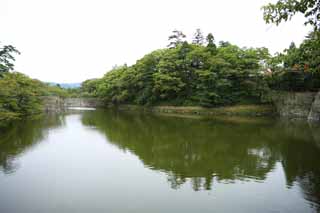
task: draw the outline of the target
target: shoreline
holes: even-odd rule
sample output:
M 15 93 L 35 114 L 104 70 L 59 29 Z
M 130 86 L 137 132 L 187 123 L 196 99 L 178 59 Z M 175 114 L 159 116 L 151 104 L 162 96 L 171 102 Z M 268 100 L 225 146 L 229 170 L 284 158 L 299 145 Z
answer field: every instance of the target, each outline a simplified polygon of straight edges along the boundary
M 140 111 L 158 113 L 172 114 L 185 115 L 210 116 L 226 116 L 235 117 L 233 116 L 242 117 L 277 117 L 277 113 L 275 107 L 269 104 L 261 105 L 253 105 L 255 104 L 246 105 L 241 105 L 227 106 L 212 108 L 206 108 L 198 106 L 150 106 L 150 107 L 135 105 L 127 105 L 109 106 L 109 108 L 115 108 L 119 110 L 126 111 Z

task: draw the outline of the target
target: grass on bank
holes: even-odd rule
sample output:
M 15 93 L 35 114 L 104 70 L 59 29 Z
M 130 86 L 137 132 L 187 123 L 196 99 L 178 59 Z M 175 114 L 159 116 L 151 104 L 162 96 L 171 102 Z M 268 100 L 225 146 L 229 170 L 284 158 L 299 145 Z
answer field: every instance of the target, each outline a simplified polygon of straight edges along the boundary
M 255 116 L 253 117 L 275 115 L 275 108 L 271 105 L 241 105 L 229 106 L 213 108 L 207 108 L 195 106 L 163 106 L 145 107 L 134 105 L 122 105 L 118 107 L 121 110 L 138 110 L 155 112 L 162 113 L 184 114 L 189 115 L 200 115 L 217 116 L 221 115 L 230 116 Z

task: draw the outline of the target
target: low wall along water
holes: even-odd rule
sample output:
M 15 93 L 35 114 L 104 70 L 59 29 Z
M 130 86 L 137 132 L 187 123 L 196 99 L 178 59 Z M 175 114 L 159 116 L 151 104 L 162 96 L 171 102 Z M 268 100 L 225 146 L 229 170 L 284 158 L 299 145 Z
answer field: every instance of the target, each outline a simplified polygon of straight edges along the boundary
M 280 117 L 291 119 L 298 119 L 311 121 L 320 122 L 320 92 L 274 92 L 272 95 L 273 102 Z M 44 97 L 44 110 L 48 112 L 59 112 L 63 110 L 68 107 L 88 107 L 92 108 L 103 107 L 106 105 L 102 101 L 96 98 L 65 98 L 65 99 L 57 97 Z
M 273 101 L 276 107 L 278 114 L 282 117 L 290 119 L 300 119 L 312 121 L 320 121 L 320 92 L 283 92 L 277 92 L 272 95 Z
M 95 108 L 104 106 L 103 102 L 100 100 L 96 98 L 62 98 L 54 96 L 50 96 L 48 97 L 44 97 L 43 99 L 44 107 L 44 111 L 49 112 L 60 112 L 69 107 L 86 107 Z

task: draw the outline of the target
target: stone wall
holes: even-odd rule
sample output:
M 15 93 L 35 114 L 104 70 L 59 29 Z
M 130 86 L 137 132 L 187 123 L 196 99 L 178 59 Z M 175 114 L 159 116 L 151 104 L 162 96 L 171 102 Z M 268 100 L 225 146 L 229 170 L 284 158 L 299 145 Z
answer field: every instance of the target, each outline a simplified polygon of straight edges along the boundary
M 64 110 L 64 99 L 61 98 L 56 96 L 50 96 L 46 97 L 43 97 L 43 103 L 44 111 L 47 112 L 60 112 Z
M 305 92 L 301 93 L 293 92 L 275 92 L 272 94 L 272 98 L 275 105 L 278 113 L 281 117 L 291 119 L 299 119 L 312 121 L 316 122 L 320 122 L 320 92 Z M 68 107 L 89 107 L 96 108 L 103 107 L 104 103 L 100 100 L 96 98 L 65 98 L 65 99 L 57 97 L 44 97 L 44 111 L 51 112 L 59 112 L 63 111 Z
M 64 106 L 67 107 L 91 107 L 95 108 L 104 106 L 103 105 L 103 102 L 96 98 L 68 98 L 64 99 Z
M 308 120 L 313 121 L 320 121 L 320 92 L 315 96 L 314 101 L 312 104 L 310 112 L 308 116 Z
M 55 96 L 49 96 L 47 97 L 43 97 L 43 99 L 44 111 L 49 112 L 61 112 L 68 108 L 69 107 L 86 107 L 95 108 L 102 107 L 104 106 L 102 101 L 98 99 L 94 98 L 62 98 Z
M 292 119 L 302 119 L 319 122 L 320 120 L 320 92 L 316 93 L 316 92 L 276 92 L 272 95 L 273 101 L 275 105 L 280 116 L 285 118 Z

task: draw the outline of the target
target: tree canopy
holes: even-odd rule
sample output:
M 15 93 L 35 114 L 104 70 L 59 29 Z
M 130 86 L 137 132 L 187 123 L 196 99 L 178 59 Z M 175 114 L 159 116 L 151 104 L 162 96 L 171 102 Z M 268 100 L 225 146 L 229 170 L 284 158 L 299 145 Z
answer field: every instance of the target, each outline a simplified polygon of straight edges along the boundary
M 268 50 L 265 48 L 241 48 L 228 42 L 222 42 L 218 47 L 215 43 L 214 37 L 211 33 L 206 36 L 207 42 L 205 43 L 203 34 L 200 29 L 197 29 L 193 39 L 192 44 L 185 40 L 185 36 L 182 32 L 177 30 L 173 31 L 173 35 L 169 37 L 169 48 L 162 49 L 154 51 L 146 55 L 131 66 L 119 66 L 106 73 L 104 77 L 100 79 L 90 80 L 83 83 L 82 88 L 87 94 L 102 98 L 107 102 L 117 104 L 128 103 L 146 105 L 160 104 L 181 105 L 187 105 L 216 106 L 250 102 L 258 103 L 263 102 L 263 96 L 264 92 L 267 88 L 263 80 L 263 61 L 270 57 Z
M 5 72 L 10 72 L 8 71 L 13 70 L 14 64 L 12 63 L 16 60 L 15 59 L 13 55 L 14 54 L 20 54 L 20 53 L 16 48 L 11 45 L 6 45 L 2 47 L 0 47 L 0 75 L 1 75 Z
M 303 14 L 306 19 L 305 24 L 313 26 L 315 30 L 320 30 L 320 0 L 278 0 L 275 4 L 270 3 L 263 7 L 264 15 L 264 20 L 268 23 L 274 23 L 277 25 L 284 21 L 290 20 L 292 17 L 298 13 Z
M 272 58 L 273 70 L 274 71 L 270 77 L 269 75 L 269 86 L 273 89 L 277 89 L 292 91 L 318 91 L 320 88 L 320 46 L 319 31 L 312 31 L 306 38 L 299 46 L 292 42 L 288 49 L 287 49 L 282 53 Z
M 272 58 L 270 60 L 273 71 L 272 75 L 268 77 L 269 84 L 272 89 L 277 89 L 293 91 L 318 91 L 320 88 L 320 12 L 320 0 L 279 0 L 274 4 L 270 3 L 263 7 L 264 13 L 264 20 L 268 23 L 274 23 L 277 25 L 284 21 L 288 21 L 295 15 L 299 13 L 304 15 L 306 19 L 305 24 L 313 26 L 313 30 L 306 38 L 298 48 L 295 43 L 291 43 L 288 49 Z

